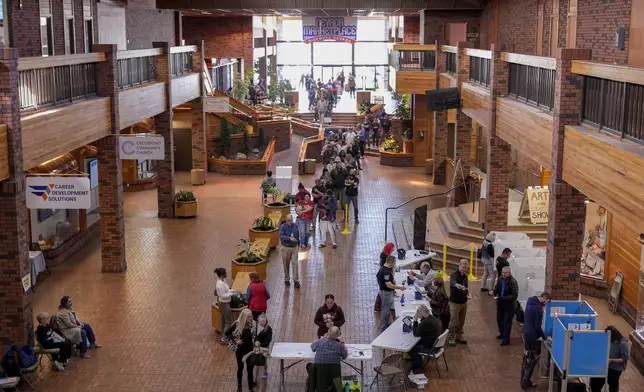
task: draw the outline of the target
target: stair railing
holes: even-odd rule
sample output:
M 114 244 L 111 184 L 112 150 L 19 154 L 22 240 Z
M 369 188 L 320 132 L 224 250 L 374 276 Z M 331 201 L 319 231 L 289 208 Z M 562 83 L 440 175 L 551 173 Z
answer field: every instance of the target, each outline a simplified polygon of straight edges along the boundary
M 388 223 L 388 214 L 390 210 L 396 210 L 409 204 L 417 200 L 422 199 L 429 198 L 446 195 L 454 191 L 460 187 L 465 185 L 464 181 L 463 183 L 457 185 L 443 192 L 439 193 L 432 194 L 414 197 L 399 205 L 394 207 L 389 207 L 385 209 L 384 235 L 385 244 L 388 239 L 388 231 L 387 227 Z

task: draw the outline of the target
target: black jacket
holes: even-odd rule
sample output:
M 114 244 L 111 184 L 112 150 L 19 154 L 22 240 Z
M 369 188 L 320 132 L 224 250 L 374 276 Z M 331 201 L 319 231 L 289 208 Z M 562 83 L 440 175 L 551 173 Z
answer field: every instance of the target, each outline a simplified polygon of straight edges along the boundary
M 428 348 L 432 348 L 435 342 L 442 332 L 442 328 L 440 323 L 436 317 L 430 315 L 422 319 L 420 323 L 418 321 L 414 321 L 412 329 L 413 335 L 421 338 L 420 343 L 424 346 Z
M 497 306 L 509 306 L 514 307 L 517 301 L 518 297 L 518 282 L 514 277 L 510 276 L 510 277 L 503 279 L 499 279 L 496 284 L 494 291 L 494 295 L 498 296 L 497 301 Z M 505 291 L 501 297 L 501 288 L 502 281 L 506 282 Z
M 268 348 L 272 340 L 272 329 L 269 325 L 267 327 L 258 333 L 257 332 L 256 341 L 260 343 L 260 346 L 263 347 Z
M 459 270 L 455 270 L 450 276 L 450 302 L 457 304 L 464 304 L 468 301 L 467 294 L 469 293 L 468 284 L 468 279 L 467 274 L 461 274 Z M 466 287 L 466 290 L 462 290 L 455 287 L 456 284 L 460 284 Z
M 237 353 L 247 353 L 252 351 L 254 342 L 253 341 L 253 334 L 250 328 L 243 329 L 241 336 L 238 337 L 234 335 L 235 330 L 237 327 L 237 321 L 233 322 L 225 332 L 225 335 L 230 339 L 234 339 L 238 338 L 242 340 L 242 343 L 237 346 Z
M 324 314 L 331 314 L 332 316 L 334 326 L 341 327 L 345 322 L 345 317 L 342 308 L 335 303 L 334 302 L 334 306 L 330 309 L 325 305 L 321 306 L 317 311 L 314 319 L 314 323 L 318 326 L 317 336 L 319 337 L 323 336 L 328 332 L 328 328 L 326 326 L 324 322 Z
M 502 269 L 507 266 L 509 267 L 509 263 L 506 258 L 499 256 L 496 260 L 496 265 L 495 265 L 498 275 L 499 279 L 501 277 L 502 273 Z
M 36 336 L 39 344 L 45 349 L 50 349 L 55 348 L 54 346 L 55 342 L 52 336 L 52 333 L 56 333 L 64 339 L 64 335 L 61 333 L 48 326 L 38 325 L 36 332 Z

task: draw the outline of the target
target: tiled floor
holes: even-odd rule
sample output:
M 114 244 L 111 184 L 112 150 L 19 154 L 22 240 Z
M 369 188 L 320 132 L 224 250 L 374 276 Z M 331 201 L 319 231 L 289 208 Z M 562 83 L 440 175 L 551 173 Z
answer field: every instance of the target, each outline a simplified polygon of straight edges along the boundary
M 74 359 L 65 372 L 48 374 L 37 390 L 56 392 L 138 391 L 155 392 L 178 391 L 235 391 L 235 359 L 227 347 L 220 345 L 211 325 L 210 312 L 214 286 L 213 269 L 219 266 L 228 267 L 239 238 L 246 237 L 250 222 L 262 213 L 258 189 L 259 177 L 232 177 L 209 174 L 207 186 L 193 188 L 199 200 L 199 217 L 192 220 L 159 220 L 156 216 L 156 190 L 126 194 L 126 219 L 128 270 L 125 274 L 101 274 L 98 243 L 92 244 L 71 260 L 53 269 L 53 275 L 39 283 L 34 300 L 34 312 L 54 312 L 61 296 L 72 295 L 78 315 L 93 326 L 104 348 L 94 351 L 92 360 Z M 378 255 L 383 245 L 384 209 L 412 197 L 433 192 L 422 168 L 391 168 L 379 166 L 376 158 L 367 158 L 361 178 L 360 226 L 350 226 L 353 234 L 341 237 L 338 250 L 313 248 L 308 254 L 300 253 L 302 289 L 283 288 L 282 267 L 274 252 L 268 268 L 268 287 L 272 294 L 269 304 L 269 318 L 274 330 L 274 341 L 312 342 L 315 337 L 313 318 L 326 293 L 334 293 L 348 318 L 343 332 L 348 342 L 369 343 L 377 334 L 377 315 L 372 310 L 377 288 L 375 283 Z M 475 295 L 469 306 L 466 329 L 471 344 L 446 350 L 451 371 L 438 380 L 432 364 L 428 373 L 431 380 L 427 391 L 519 391 L 518 380 L 522 352 L 518 328 L 514 329 L 512 346 L 501 348 L 496 340 L 494 303 L 490 298 Z M 303 363 L 287 372 L 287 391 L 302 391 L 305 374 Z M 623 392 L 635 392 L 644 380 L 630 368 L 624 378 Z M 269 382 L 264 390 L 276 392 L 278 384 L 278 362 L 271 360 Z M 278 154 L 276 162 L 293 163 L 299 147 L 295 145 L 291 151 Z M 188 176 L 180 174 L 177 179 L 178 188 L 191 189 Z M 310 187 L 312 175 L 302 179 Z M 371 381 L 374 372 L 367 371 L 367 380 Z

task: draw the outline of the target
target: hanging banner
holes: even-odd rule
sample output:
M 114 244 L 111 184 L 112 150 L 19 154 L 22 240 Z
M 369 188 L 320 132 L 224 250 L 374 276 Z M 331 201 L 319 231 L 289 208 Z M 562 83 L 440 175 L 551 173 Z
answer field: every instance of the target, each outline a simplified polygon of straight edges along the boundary
M 526 197 L 527 195 L 531 223 L 536 224 L 548 223 L 549 189 L 535 189 L 529 187 L 526 191 Z
M 90 180 L 86 177 L 78 177 L 68 176 L 66 177 L 26 177 L 26 184 L 27 188 L 26 201 L 27 207 L 31 209 L 89 209 L 91 204 L 90 185 Z
M 302 17 L 303 33 L 303 41 L 307 43 L 330 40 L 353 43 L 357 40 L 357 17 Z
M 207 96 L 209 97 L 203 97 L 203 111 L 207 113 L 229 113 L 230 111 L 229 101 L 229 97 L 213 97 Z
M 125 135 L 121 135 L 119 138 L 120 159 L 153 160 L 165 160 L 165 148 L 163 136 L 147 135 L 143 136 Z

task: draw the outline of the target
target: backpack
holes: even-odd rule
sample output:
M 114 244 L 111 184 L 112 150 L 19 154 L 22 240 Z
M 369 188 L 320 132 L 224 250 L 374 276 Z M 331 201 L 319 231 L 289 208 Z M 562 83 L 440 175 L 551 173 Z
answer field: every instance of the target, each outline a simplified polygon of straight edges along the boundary
M 520 323 L 524 323 L 525 314 L 519 302 L 517 300 L 515 315 L 516 320 Z
M 21 368 L 28 368 L 36 364 L 37 360 L 36 354 L 32 346 L 22 346 L 18 352 L 18 356 Z

